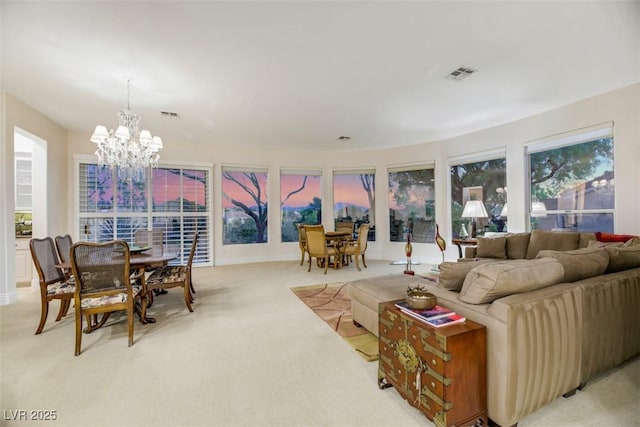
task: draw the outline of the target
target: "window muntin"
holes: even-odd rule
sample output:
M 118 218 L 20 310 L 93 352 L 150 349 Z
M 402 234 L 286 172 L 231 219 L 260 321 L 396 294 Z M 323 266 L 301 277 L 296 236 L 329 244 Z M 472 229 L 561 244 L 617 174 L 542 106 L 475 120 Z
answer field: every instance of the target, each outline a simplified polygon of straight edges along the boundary
M 309 172 L 305 173 L 300 173 L 281 171 L 280 182 L 281 218 L 281 242 L 293 242 L 299 240 L 298 232 L 296 224 L 309 224 L 313 225 L 321 223 L 321 212 L 322 208 L 321 193 L 321 178 L 320 173 Z
M 431 166 L 421 168 L 413 168 L 406 170 L 389 170 L 389 191 L 388 195 L 389 205 L 389 213 L 390 241 L 406 241 L 410 233 L 412 242 L 421 243 L 433 243 L 435 238 L 435 179 L 434 170 Z
M 268 232 L 267 223 L 268 217 L 267 174 L 266 170 L 223 167 L 222 173 L 223 213 L 223 245 L 238 244 L 264 243 L 268 241 Z
M 613 130 L 611 125 L 579 133 L 574 133 L 568 144 L 566 138 L 558 137 L 555 146 L 553 140 L 545 142 L 542 150 L 533 143 L 528 148 L 530 202 L 529 207 L 530 225 L 532 229 L 567 231 L 597 231 L 614 232 L 615 197 L 614 150 Z
M 364 223 L 370 225 L 368 237 L 368 241 L 375 241 L 375 173 L 372 171 L 361 171 L 339 172 L 335 171 L 333 179 L 334 222 L 354 222 L 354 231 L 356 234 L 360 225 Z
M 461 232 L 463 225 L 468 235 L 471 231 L 468 225 L 471 219 L 462 217 L 465 204 L 469 199 L 481 199 L 490 218 L 477 219 L 477 229 L 480 235 L 484 230 L 491 231 L 505 231 L 507 217 L 505 208 L 507 201 L 506 170 L 506 158 L 501 158 L 457 164 L 453 163 L 450 167 L 451 191 L 451 212 L 452 238 L 462 238 Z
M 197 229 L 200 233 L 199 241 L 193 264 L 207 264 L 211 262 L 210 249 L 210 208 L 209 203 L 210 181 L 210 171 L 206 169 L 159 168 L 129 177 L 112 172 L 112 169 L 87 162 L 80 162 L 78 166 L 78 228 L 80 240 L 97 242 L 121 239 L 133 244 L 135 232 L 140 229 L 157 228 L 165 230 L 165 246 L 168 252 L 174 252 L 180 255 L 169 263 L 174 264 L 182 264 L 187 262 L 193 235 Z M 197 204 L 197 212 L 191 212 L 194 199 L 204 202 Z

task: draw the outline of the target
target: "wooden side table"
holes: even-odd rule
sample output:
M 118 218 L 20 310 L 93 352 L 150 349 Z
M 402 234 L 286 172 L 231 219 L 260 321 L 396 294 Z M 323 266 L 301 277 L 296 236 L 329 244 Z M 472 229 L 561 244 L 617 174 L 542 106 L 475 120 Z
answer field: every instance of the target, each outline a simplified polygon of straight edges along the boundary
M 488 426 L 486 375 L 486 328 L 468 319 L 465 323 L 435 328 L 402 312 L 392 302 L 379 303 L 379 388 L 385 388 L 392 385 L 408 403 L 421 411 L 439 427 L 452 426 Z
M 457 245 L 459 253 L 459 258 L 462 258 L 463 256 L 462 250 L 462 246 L 476 246 L 477 244 L 477 239 L 470 238 L 468 239 L 452 239 L 452 243 L 456 245 Z

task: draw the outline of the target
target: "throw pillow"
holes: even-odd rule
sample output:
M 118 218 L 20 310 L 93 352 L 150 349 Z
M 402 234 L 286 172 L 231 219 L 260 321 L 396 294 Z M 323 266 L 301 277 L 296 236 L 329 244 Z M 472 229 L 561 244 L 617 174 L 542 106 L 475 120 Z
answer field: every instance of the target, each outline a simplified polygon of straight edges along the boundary
M 495 262 L 479 266 L 473 269 L 468 273 L 459 296 L 460 300 L 472 304 L 480 304 L 489 303 L 499 298 L 512 294 L 526 292 L 546 287 L 561 282 L 564 274 L 564 268 L 558 260 L 551 258 L 542 258 L 533 260 L 512 260 L 504 262 Z
M 593 240 L 588 243 L 587 248 L 601 248 L 610 247 L 623 246 L 623 242 L 602 242 L 597 240 Z
M 488 259 L 484 260 L 479 260 L 460 262 L 444 262 L 439 265 L 440 273 L 438 279 L 438 286 L 453 291 L 459 292 L 468 273 L 474 268 L 480 265 L 490 262 L 495 262 L 495 260 Z
M 635 237 L 625 242 L 623 246 L 627 247 L 630 246 L 640 245 L 640 237 Z
M 635 237 L 634 235 L 630 235 L 610 233 L 600 232 L 595 233 L 597 240 L 604 242 L 625 242 Z
M 556 259 L 563 265 L 564 271 L 563 282 L 574 282 L 588 278 L 604 274 L 609 263 L 609 253 L 603 249 L 595 248 L 586 248 L 572 251 L 561 251 L 543 250 L 538 253 L 537 258 L 552 258 Z
M 507 254 L 508 259 L 524 259 L 526 255 L 530 239 L 530 233 L 515 233 L 507 236 L 506 248 Z
M 640 267 L 640 245 L 634 245 L 636 246 L 620 247 L 606 247 L 605 250 L 610 254 L 610 260 L 607 268 L 606 273 L 611 273 L 625 270 Z
M 480 258 L 490 258 L 505 259 L 507 258 L 506 249 L 506 237 L 493 237 L 489 238 L 485 237 L 477 237 L 477 249 L 476 256 Z
M 532 230 L 531 236 L 525 259 L 534 259 L 537 255 L 539 251 L 547 249 L 552 250 L 565 251 L 578 249 L 580 233 L 576 232 L 558 232 L 538 230 Z

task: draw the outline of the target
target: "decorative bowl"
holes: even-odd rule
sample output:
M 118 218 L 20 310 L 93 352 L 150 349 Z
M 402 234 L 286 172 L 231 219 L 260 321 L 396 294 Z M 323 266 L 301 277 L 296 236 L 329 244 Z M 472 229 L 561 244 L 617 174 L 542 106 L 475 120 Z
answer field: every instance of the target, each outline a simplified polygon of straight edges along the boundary
M 407 290 L 406 302 L 409 308 L 416 310 L 429 310 L 437 305 L 437 297 L 433 294 L 426 291 L 421 285 L 416 285 L 413 289 L 410 285 Z

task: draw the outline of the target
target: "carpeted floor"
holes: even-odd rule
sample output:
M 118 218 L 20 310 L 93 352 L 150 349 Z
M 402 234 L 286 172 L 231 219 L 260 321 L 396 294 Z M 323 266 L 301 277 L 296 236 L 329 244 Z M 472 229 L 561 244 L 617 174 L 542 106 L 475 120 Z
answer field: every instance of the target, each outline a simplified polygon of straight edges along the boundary
M 332 284 L 323 284 L 291 288 L 295 295 L 310 308 L 318 317 L 324 321 L 360 354 L 367 361 L 378 361 L 378 339 L 364 328 L 354 326 L 351 310 L 351 300 L 347 286 L 343 283 L 334 283 Z

